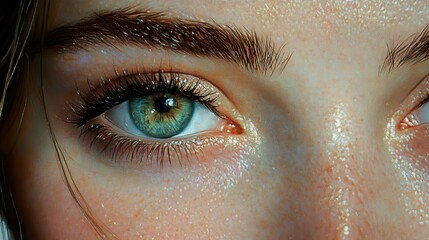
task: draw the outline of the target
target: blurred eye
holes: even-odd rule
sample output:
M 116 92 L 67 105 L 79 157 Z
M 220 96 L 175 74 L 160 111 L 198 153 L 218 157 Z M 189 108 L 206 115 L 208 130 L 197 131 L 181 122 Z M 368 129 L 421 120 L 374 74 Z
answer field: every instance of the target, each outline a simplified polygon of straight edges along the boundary
M 429 123 L 429 101 L 428 101 L 421 106 L 421 107 L 416 110 L 415 117 L 419 123 L 420 122 L 422 124 Z
M 223 120 L 216 115 L 200 103 L 179 94 L 163 93 L 159 93 L 131 99 L 105 112 L 105 117 L 116 126 L 129 133 L 140 137 L 161 138 L 169 138 L 189 135 L 205 131 L 216 130 L 221 124 Z
M 414 127 L 423 124 L 428 124 L 429 122 L 429 97 L 423 101 L 418 108 L 417 107 L 414 111 L 407 115 L 405 119 L 400 123 L 400 127 L 403 129 L 411 127 Z

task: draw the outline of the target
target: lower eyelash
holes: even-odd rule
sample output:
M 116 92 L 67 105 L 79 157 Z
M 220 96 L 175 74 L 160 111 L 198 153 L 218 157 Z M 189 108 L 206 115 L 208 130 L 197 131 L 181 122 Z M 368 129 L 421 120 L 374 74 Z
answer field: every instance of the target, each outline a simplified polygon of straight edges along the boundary
M 191 139 L 160 142 L 147 142 L 137 139 L 131 139 L 130 137 L 117 134 L 108 127 L 100 124 L 90 123 L 82 126 L 80 136 L 85 141 L 89 141 L 90 148 L 96 147 L 103 153 L 111 157 L 111 161 L 116 163 L 123 162 L 129 164 L 136 164 L 136 165 L 148 163 L 152 165 L 155 163 L 161 167 L 167 164 L 167 162 L 170 166 L 175 158 L 182 167 L 183 161 L 190 161 L 191 157 L 198 159 L 197 153 L 200 149 L 198 142 Z M 140 159 L 137 161 L 134 159 Z

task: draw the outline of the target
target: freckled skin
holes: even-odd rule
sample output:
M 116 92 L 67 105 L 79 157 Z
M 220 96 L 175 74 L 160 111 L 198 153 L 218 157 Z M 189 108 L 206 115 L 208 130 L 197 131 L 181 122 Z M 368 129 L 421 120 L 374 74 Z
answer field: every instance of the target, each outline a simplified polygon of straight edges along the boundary
M 63 113 L 60 107 L 74 91 L 58 96 L 54 93 L 62 88 L 73 89 L 74 85 L 63 80 L 72 72 L 79 76 L 96 75 L 100 69 L 112 69 L 109 57 L 94 53 L 93 59 L 79 65 L 79 59 L 67 56 L 60 60 L 47 54 L 45 61 L 51 68 L 45 68 L 48 115 L 55 133 L 66 155 L 75 182 L 91 209 L 91 214 L 103 229 L 108 229 L 121 239 L 425 239 L 429 233 L 429 173 L 414 161 L 427 164 L 428 149 L 420 143 L 429 141 L 427 130 L 412 132 L 412 140 L 407 141 L 396 132 L 393 113 L 403 109 L 401 102 L 413 97 L 406 94 L 428 73 L 429 63 L 397 69 L 389 75 L 378 73 L 386 51 L 386 42 L 407 38 L 410 34 L 420 31 L 429 21 L 429 4 L 421 1 L 362 1 L 354 6 L 338 1 L 334 4 L 316 1 L 311 4 L 300 1 L 247 1 L 231 4 L 227 1 L 214 2 L 184 1 L 146 1 L 156 10 L 173 10 L 171 15 L 200 20 L 213 20 L 219 23 L 232 24 L 271 36 L 274 42 L 293 55 L 285 71 L 266 77 L 246 77 L 242 69 L 214 60 L 209 64 L 191 57 L 175 58 L 182 69 L 212 73 L 213 84 L 221 89 L 230 102 L 227 108 L 237 108 L 243 117 L 236 121 L 244 127 L 243 137 L 224 143 L 224 149 L 212 145 L 203 151 L 203 165 L 192 162 L 182 168 L 176 166 L 139 171 L 102 163 L 100 155 L 93 149 L 82 147 L 78 130 L 55 117 Z M 37 55 L 30 62 L 29 98 L 32 103 L 27 106 L 15 149 L 6 162 L 8 175 L 24 229 L 31 239 L 96 239 L 95 232 L 73 199 L 61 176 L 39 95 L 40 69 Z M 70 1 L 53 0 L 49 24 L 50 28 L 79 19 L 96 10 L 117 8 L 140 3 L 136 1 Z M 125 60 L 118 60 L 116 64 L 127 64 L 152 53 L 141 53 L 136 49 L 124 48 Z M 67 61 L 70 72 L 60 68 Z M 418 152 L 413 151 L 412 146 L 418 146 Z M 1 141 L 1 147 L 10 146 Z

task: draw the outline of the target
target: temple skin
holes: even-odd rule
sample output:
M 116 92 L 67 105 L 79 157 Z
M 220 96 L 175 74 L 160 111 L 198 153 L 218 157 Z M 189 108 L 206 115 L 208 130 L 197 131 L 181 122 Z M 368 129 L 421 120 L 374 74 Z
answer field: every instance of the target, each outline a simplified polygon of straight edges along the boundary
M 386 43 L 406 41 L 410 36 L 421 31 L 429 22 L 429 3 L 425 1 L 361 1 L 354 3 L 347 1 L 233 1 L 151 1 L 123 0 L 119 1 L 83 0 L 51 0 L 48 18 L 48 30 L 75 22 L 97 11 L 113 10 L 130 6 L 168 12 L 168 17 L 233 25 L 268 37 L 287 54 L 292 56 L 285 69 L 268 75 L 258 74 L 222 59 L 201 57 L 162 49 L 123 45 L 114 48 L 102 45 L 76 52 L 49 51 L 32 56 L 28 62 L 27 100 L 29 99 L 14 149 L 6 161 L 8 177 L 26 235 L 34 239 L 97 239 L 96 232 L 73 198 L 62 177 L 49 131 L 48 118 L 53 131 L 67 158 L 73 178 L 90 209 L 90 213 L 109 239 L 397 239 L 423 239 L 429 235 L 429 171 L 428 162 L 429 146 L 423 146 L 429 140 L 428 123 L 402 132 L 395 127 L 418 103 L 419 95 L 414 89 L 429 89 L 423 80 L 429 73 L 429 61 L 403 65 L 389 71 L 379 71 L 388 50 Z M 79 137 L 80 129 L 61 120 L 70 113 L 66 103 L 76 98 L 76 86 L 83 88 L 90 83 L 96 85 L 99 76 L 115 73 L 115 68 L 134 68 L 136 64 L 151 68 L 164 67 L 205 78 L 222 92 L 222 110 L 243 128 L 243 133 L 221 142 L 215 137 L 204 142 L 200 162 L 194 161 L 183 167 L 174 164 L 161 170 L 156 166 L 135 169 L 117 164 L 105 164 L 107 157 L 84 145 Z M 8 151 L 13 147 L 1 140 L 2 151 Z M 46 117 L 40 93 L 44 95 L 46 103 Z M 13 137 L 13 130 L 6 133 Z

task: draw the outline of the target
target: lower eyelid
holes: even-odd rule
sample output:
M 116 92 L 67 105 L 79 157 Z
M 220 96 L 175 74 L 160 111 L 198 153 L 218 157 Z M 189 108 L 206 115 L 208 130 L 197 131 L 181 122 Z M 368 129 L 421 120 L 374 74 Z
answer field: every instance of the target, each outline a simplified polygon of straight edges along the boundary
M 250 144 L 242 142 L 247 142 L 243 136 L 224 133 L 210 133 L 200 136 L 195 135 L 189 138 L 169 141 L 146 141 L 117 134 L 109 127 L 96 123 L 92 123 L 82 127 L 81 143 L 90 147 L 89 151 L 98 151 L 102 153 L 99 157 L 103 159 L 102 161 L 108 165 L 120 166 L 128 169 L 145 170 L 152 171 L 167 166 L 175 168 L 194 167 L 199 164 L 210 164 L 214 159 L 227 156 L 232 152 L 238 151 L 243 148 L 250 149 Z
M 417 170 L 429 173 L 429 163 L 427 159 L 428 154 L 429 150 L 428 142 L 429 136 L 429 125 L 425 124 L 420 125 L 406 129 L 399 135 L 393 135 L 389 140 L 392 145 L 396 150 L 391 154 L 400 155 L 402 159 L 406 160 Z

